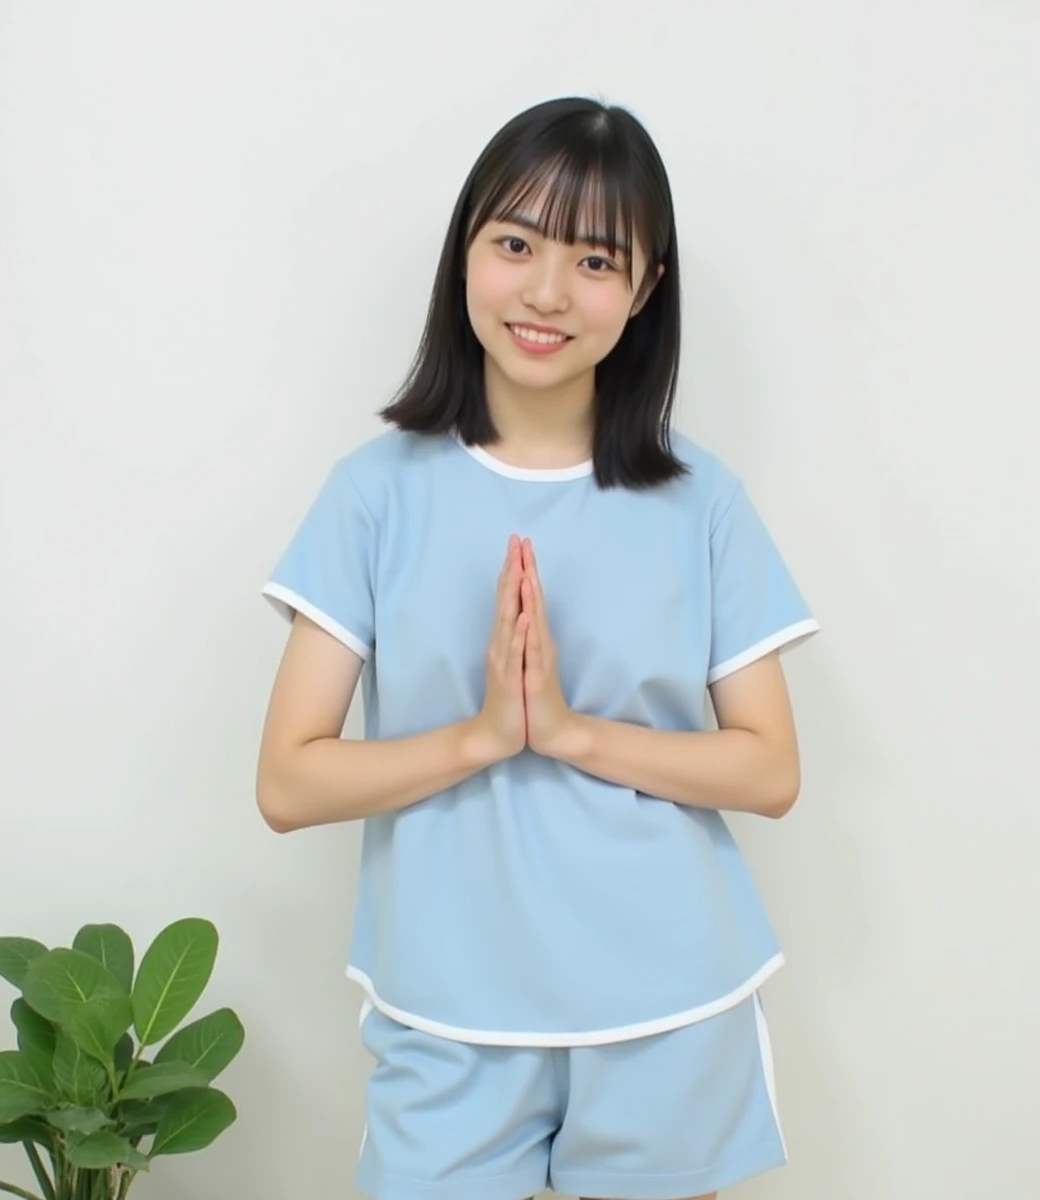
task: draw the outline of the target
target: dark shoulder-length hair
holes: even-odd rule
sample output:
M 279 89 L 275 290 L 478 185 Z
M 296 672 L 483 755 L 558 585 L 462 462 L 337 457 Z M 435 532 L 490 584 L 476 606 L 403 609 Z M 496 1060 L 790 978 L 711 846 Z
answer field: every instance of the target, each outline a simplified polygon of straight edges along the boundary
M 428 434 L 452 432 L 468 445 L 492 445 L 498 440 L 485 395 L 484 350 L 470 326 L 464 280 L 467 251 L 488 221 L 509 217 L 534 197 L 545 194 L 538 225 L 543 236 L 573 244 L 590 209 L 603 217 L 612 255 L 623 237 L 631 247 L 635 231 L 648 256 L 645 278 L 631 282 L 638 298 L 653 288 L 642 310 L 628 321 L 620 340 L 596 370 L 593 449 L 595 479 L 600 487 L 648 488 L 683 474 L 687 467 L 671 452 L 670 429 L 680 352 L 680 280 L 673 205 L 668 177 L 656 147 L 640 122 L 625 109 L 584 98 L 562 98 L 540 104 L 514 117 L 491 140 L 474 165 L 458 197 L 440 257 L 422 339 L 408 375 L 393 400 L 378 415 L 403 430 Z M 665 273 L 654 286 L 661 264 Z

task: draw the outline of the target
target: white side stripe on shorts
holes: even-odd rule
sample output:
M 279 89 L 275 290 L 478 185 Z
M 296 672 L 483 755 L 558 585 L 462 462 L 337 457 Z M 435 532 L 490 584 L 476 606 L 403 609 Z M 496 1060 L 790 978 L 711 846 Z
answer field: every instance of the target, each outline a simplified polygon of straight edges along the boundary
M 754 995 L 755 1017 L 764 1075 L 767 1089 L 779 1138 L 786 1160 L 788 1153 L 779 1117 L 774 1066 L 770 1035 L 759 995 L 756 991 Z
M 359 1018 L 359 1032 L 363 1026 L 366 1019 L 372 1010 L 373 1006 L 366 996 L 361 1007 Z M 368 1135 L 368 1126 L 366 1121 L 363 1131 L 358 1152 L 358 1162 L 364 1151 Z

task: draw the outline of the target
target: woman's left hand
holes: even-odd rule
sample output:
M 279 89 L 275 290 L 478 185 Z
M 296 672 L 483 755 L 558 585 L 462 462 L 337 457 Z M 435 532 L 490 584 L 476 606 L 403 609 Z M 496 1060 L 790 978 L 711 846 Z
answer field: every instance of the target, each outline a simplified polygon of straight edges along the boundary
M 522 546 L 521 602 L 523 611 L 530 615 L 526 638 L 523 676 L 528 746 L 536 752 L 548 757 L 560 757 L 574 723 L 575 715 L 564 699 L 558 676 L 556 652 L 549 627 L 544 597 L 531 539 L 524 539 Z

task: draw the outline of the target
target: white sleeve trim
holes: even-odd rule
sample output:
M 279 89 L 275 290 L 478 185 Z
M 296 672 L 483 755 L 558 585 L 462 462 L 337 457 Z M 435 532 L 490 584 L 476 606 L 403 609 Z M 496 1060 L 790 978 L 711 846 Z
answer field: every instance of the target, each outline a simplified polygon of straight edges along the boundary
M 746 650 L 719 664 L 710 671 L 706 681 L 709 686 L 755 661 L 778 649 L 790 649 L 819 630 L 819 622 L 813 618 L 808 618 L 783 629 L 762 640 Z
M 439 1037 L 470 1044 L 502 1046 L 555 1047 L 593 1046 L 633 1040 L 675 1030 L 727 1011 L 756 993 L 763 983 L 784 964 L 784 955 L 779 951 L 758 969 L 749 979 L 722 997 L 690 1009 L 663 1017 L 625 1026 L 599 1030 L 552 1033 L 538 1033 L 522 1031 L 500 1031 L 459 1027 L 432 1020 L 396 1007 L 380 997 L 370 976 L 355 966 L 348 965 L 346 972 L 348 978 L 361 986 L 368 1000 L 375 1009 L 396 1022 Z
M 286 620 L 291 622 L 294 610 L 304 615 L 355 653 L 364 661 L 372 655 L 372 648 L 361 639 L 303 597 L 283 585 L 269 581 L 261 590 L 261 594 L 268 599 L 274 609 Z

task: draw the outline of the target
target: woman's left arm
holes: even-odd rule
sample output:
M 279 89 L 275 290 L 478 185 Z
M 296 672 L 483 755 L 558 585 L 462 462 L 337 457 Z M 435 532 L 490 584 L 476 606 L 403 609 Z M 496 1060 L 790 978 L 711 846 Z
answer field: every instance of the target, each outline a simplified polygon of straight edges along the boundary
M 778 819 L 793 807 L 800 788 L 800 760 L 792 711 L 778 650 L 718 680 L 710 689 L 719 729 L 712 731 L 667 731 L 580 714 L 568 707 L 558 680 L 556 656 L 531 540 L 523 540 L 522 605 L 530 615 L 525 651 L 524 682 L 528 745 L 534 752 L 565 762 L 589 774 L 643 793 L 688 806 L 754 813 Z
M 778 819 L 792 809 L 800 789 L 800 761 L 791 705 L 777 651 L 718 681 L 710 690 L 720 729 L 708 731 L 666 731 L 588 716 L 570 710 L 553 738 L 540 752 L 610 782 L 683 805 L 753 813 Z

